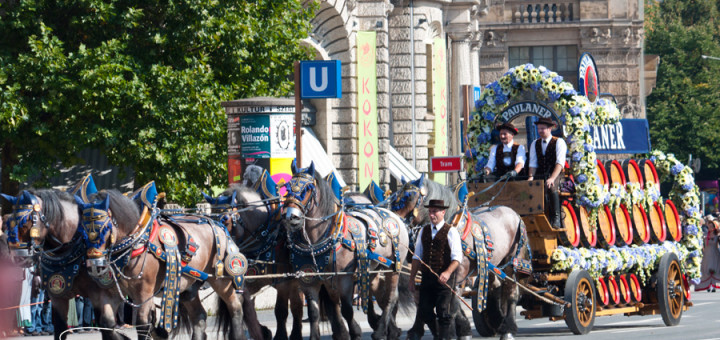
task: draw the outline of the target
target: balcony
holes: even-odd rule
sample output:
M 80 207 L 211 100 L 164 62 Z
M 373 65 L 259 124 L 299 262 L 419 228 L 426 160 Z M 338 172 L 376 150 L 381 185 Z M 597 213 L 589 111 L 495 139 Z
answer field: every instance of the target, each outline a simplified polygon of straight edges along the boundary
M 558 2 L 556 1 L 505 1 L 505 19 L 517 24 L 521 23 L 525 24 L 536 23 L 564 23 L 568 22 L 579 21 L 579 0 L 573 1 Z

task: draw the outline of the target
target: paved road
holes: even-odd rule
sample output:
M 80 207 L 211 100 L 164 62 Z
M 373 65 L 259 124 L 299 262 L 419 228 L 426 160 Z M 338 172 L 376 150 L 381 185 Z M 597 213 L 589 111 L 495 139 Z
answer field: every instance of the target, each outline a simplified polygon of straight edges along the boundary
M 693 340 L 720 339 L 720 293 L 694 292 L 692 298 L 694 306 L 684 313 L 680 325 L 673 327 L 665 327 L 660 316 L 606 316 L 597 318 L 592 332 L 583 336 L 575 336 L 568 329 L 563 321 L 551 322 L 546 319 L 530 320 L 518 319 L 519 332 L 516 336 L 517 339 L 556 339 L 625 339 L 640 340 L 681 339 Z M 261 322 L 274 330 L 276 325 L 272 311 L 259 311 Z M 356 317 L 365 331 L 362 339 L 370 339 L 370 329 L 362 312 L 356 311 Z M 71 334 L 68 339 L 100 339 L 99 333 Z M 411 316 L 401 316 L 398 321 L 400 327 L 404 330 L 409 329 L 412 323 Z M 323 324 L 321 328 L 324 334 L 323 339 L 330 339 L 331 330 L 328 324 Z M 208 333 L 210 339 L 215 338 L 215 329 L 210 329 Z M 53 339 L 49 336 L 39 336 L 32 339 L 42 340 Z M 124 332 L 134 338 L 135 332 L 131 330 Z M 428 332 L 423 339 L 432 339 Z M 304 335 L 308 336 L 309 330 L 305 327 Z M 211 326 L 214 320 L 210 321 Z M 25 337 L 21 339 L 30 339 Z

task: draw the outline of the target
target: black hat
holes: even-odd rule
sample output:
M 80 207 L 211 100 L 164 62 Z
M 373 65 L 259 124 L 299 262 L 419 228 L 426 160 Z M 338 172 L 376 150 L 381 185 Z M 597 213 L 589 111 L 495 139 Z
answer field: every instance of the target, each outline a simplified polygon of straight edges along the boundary
M 501 131 L 499 130 L 505 129 L 509 131 L 515 135 L 517 135 L 519 131 L 518 130 L 513 124 L 509 122 L 504 122 L 506 123 L 499 124 L 496 126 L 496 130 Z
M 533 123 L 536 125 L 542 124 L 546 125 L 551 128 L 557 126 L 557 124 L 550 118 L 543 117 L 541 118 L 535 122 Z
M 429 201 L 429 203 L 424 207 L 429 208 L 436 208 L 443 209 L 443 210 L 448 208 L 449 207 L 445 205 L 444 200 L 438 199 L 433 199 Z

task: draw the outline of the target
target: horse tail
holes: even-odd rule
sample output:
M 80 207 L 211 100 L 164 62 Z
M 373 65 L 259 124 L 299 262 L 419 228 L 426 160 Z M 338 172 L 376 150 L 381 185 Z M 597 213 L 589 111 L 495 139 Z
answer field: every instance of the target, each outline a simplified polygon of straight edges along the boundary
M 233 329 L 232 320 L 233 315 L 231 311 L 230 312 L 228 306 L 222 299 L 218 297 L 217 300 L 217 316 L 216 320 L 217 332 L 219 334 L 221 333 L 226 335 L 228 334 L 232 334 Z
M 321 285 L 318 297 L 319 299 L 318 303 L 319 315 L 319 321 L 327 321 L 328 319 L 329 313 L 331 313 L 335 307 L 325 286 L 326 285 Z
M 415 300 L 414 295 L 409 288 L 409 284 L 411 284 L 409 275 L 401 272 L 398 281 L 398 309 L 405 315 L 410 315 L 411 313 L 412 307 L 415 307 Z
M 174 338 L 178 335 L 183 333 L 188 334 L 192 334 L 192 323 L 190 319 L 190 314 L 189 312 L 183 303 L 178 303 L 178 318 L 176 327 L 172 329 L 172 330 L 169 334 L 169 338 Z

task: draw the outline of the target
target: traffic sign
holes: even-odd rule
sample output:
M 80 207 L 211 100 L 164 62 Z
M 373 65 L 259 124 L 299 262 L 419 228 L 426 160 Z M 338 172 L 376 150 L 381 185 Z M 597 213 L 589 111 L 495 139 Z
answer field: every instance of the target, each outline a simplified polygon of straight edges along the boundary
M 461 156 L 449 156 L 447 157 L 431 157 L 431 164 L 430 168 L 431 172 L 458 172 L 464 170 L 463 157 Z
M 301 94 L 301 98 L 341 98 L 342 91 L 341 70 L 341 64 L 340 60 L 331 60 L 327 61 L 300 61 Z

